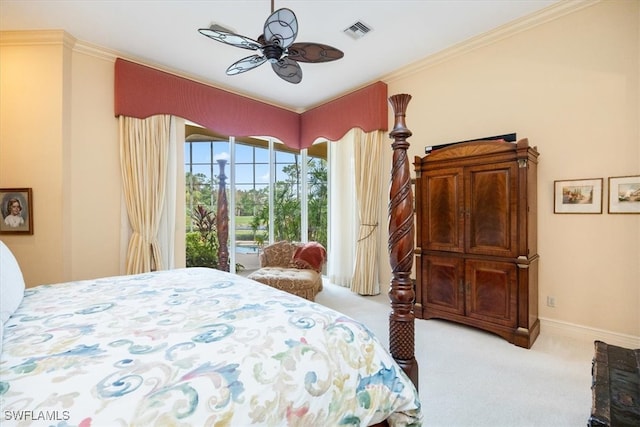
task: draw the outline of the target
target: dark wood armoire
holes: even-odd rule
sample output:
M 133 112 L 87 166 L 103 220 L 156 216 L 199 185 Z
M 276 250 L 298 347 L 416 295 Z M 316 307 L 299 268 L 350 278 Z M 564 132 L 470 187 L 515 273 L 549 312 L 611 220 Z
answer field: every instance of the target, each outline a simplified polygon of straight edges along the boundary
M 538 152 L 535 147 L 530 147 L 527 138 L 514 143 L 498 140 L 486 140 L 454 144 L 433 151 L 424 157 L 415 157 L 416 185 L 416 293 L 415 316 L 424 319 L 437 318 L 446 319 L 490 331 L 521 347 L 530 348 L 539 333 L 538 306 L 537 202 L 536 189 Z

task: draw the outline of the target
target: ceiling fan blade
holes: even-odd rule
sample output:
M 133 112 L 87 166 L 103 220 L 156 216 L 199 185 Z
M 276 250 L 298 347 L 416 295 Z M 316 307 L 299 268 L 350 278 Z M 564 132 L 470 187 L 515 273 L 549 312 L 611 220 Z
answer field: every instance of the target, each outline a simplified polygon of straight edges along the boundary
M 237 47 L 252 50 L 258 50 L 263 46 L 256 41 L 247 37 L 222 30 L 221 27 L 215 25 L 210 28 L 204 28 L 197 30 L 202 34 L 214 40 Z
M 250 70 L 257 67 L 267 61 L 266 57 L 258 55 L 252 55 L 242 59 L 229 66 L 225 73 L 228 75 L 236 75 Z
M 269 43 L 275 43 L 284 48 L 290 46 L 294 41 L 298 32 L 298 23 L 294 12 L 286 8 L 282 8 L 272 13 L 265 22 L 264 27 L 264 38 Z
M 345 55 L 342 51 L 331 46 L 317 43 L 300 42 L 298 43 L 294 43 L 287 49 L 288 57 L 296 61 L 301 62 L 316 63 L 333 61 L 341 58 Z
M 285 57 L 276 62 L 272 63 L 272 67 L 276 74 L 284 80 L 290 83 L 297 84 L 302 80 L 302 70 L 300 66 L 297 62 Z

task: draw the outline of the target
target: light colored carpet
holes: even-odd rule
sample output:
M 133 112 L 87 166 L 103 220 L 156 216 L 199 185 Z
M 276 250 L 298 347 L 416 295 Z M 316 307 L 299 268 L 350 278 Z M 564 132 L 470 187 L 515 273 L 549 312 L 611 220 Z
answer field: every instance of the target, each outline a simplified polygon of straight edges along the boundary
M 594 350 L 592 341 L 583 341 L 541 333 L 531 349 L 520 348 L 495 335 L 472 328 L 441 320 L 418 320 L 415 325 L 416 335 L 416 357 L 419 367 L 419 387 L 424 417 L 424 426 L 463 427 L 471 426 L 512 427 L 567 427 L 586 426 L 591 411 L 591 363 Z M 316 297 L 316 302 L 337 310 L 367 325 L 388 349 L 388 319 L 390 308 L 387 294 L 370 297 L 359 296 L 348 289 L 325 282 L 324 290 Z

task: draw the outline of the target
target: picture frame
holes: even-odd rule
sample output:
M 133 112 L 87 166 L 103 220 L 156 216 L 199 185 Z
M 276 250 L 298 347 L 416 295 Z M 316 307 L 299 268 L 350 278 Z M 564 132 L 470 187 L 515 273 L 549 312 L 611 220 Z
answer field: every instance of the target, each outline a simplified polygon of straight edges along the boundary
M 0 234 L 16 234 L 33 235 L 33 209 L 32 188 L 0 188 L 0 211 L 1 215 L 0 226 Z
M 559 180 L 554 181 L 554 213 L 559 214 L 602 214 L 603 178 L 591 178 L 589 179 Z
M 640 174 L 633 176 L 617 176 L 608 178 L 608 212 L 611 214 L 636 214 L 640 213 Z

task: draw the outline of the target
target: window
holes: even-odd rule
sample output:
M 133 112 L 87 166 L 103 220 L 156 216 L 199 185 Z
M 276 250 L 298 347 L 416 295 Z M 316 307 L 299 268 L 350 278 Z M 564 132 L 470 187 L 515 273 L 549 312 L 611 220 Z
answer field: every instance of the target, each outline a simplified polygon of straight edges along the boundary
M 185 177 L 187 249 L 187 266 L 208 262 L 216 266 L 218 245 L 214 229 L 221 172 L 225 174 L 224 186 L 228 202 L 230 270 L 247 273 L 259 267 L 259 251 L 262 245 L 279 240 L 302 241 L 317 241 L 327 247 L 327 142 L 322 142 L 304 150 L 292 149 L 275 140 L 266 138 L 225 138 L 217 136 L 201 128 L 187 126 L 184 156 L 185 162 Z M 212 242 L 202 243 L 203 234 Z

